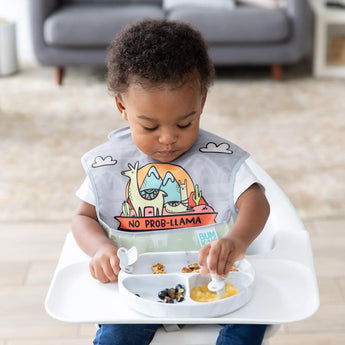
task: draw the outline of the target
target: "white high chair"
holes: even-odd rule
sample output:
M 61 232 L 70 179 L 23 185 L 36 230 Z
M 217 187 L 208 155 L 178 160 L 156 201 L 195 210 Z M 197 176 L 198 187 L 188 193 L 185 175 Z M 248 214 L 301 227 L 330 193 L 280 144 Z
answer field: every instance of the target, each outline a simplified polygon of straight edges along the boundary
M 283 192 L 266 172 L 250 158 L 246 162 L 266 189 L 266 195 L 271 205 L 271 212 L 264 230 L 248 249 L 246 259 L 250 261 L 256 272 L 254 295 L 247 305 L 231 313 L 217 318 L 171 318 L 157 319 L 143 315 L 129 309 L 119 294 L 116 283 L 100 284 L 91 278 L 88 267 L 89 257 L 79 249 L 71 233 L 67 237 L 45 303 L 46 310 L 54 318 L 67 322 L 92 323 L 161 323 L 165 325 L 157 331 L 151 343 L 153 345 L 215 345 L 221 323 L 237 323 L 268 324 L 263 344 L 268 345 L 268 340 L 279 328 L 280 324 L 302 320 L 314 314 L 319 306 L 319 296 L 309 235 L 291 203 Z M 185 325 L 180 329 L 179 324 Z

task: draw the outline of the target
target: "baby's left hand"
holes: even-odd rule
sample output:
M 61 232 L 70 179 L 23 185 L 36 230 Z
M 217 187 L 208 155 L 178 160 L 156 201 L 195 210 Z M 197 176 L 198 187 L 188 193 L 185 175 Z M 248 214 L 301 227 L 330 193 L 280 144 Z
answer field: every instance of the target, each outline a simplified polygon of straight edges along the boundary
M 215 273 L 220 277 L 226 277 L 229 273 L 235 261 L 237 261 L 243 258 L 245 254 L 245 250 L 241 244 L 228 237 L 223 237 L 223 238 L 215 240 L 202 247 L 199 252 L 199 265 L 201 269 L 201 274 Z M 209 257 L 208 260 L 208 268 L 207 265 L 207 257 Z

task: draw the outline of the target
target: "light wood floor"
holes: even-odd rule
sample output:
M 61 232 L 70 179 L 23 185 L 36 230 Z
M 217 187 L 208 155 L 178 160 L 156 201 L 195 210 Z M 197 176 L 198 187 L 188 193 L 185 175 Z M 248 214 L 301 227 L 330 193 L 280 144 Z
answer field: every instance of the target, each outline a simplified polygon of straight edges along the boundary
M 57 321 L 48 316 L 44 309 L 44 300 L 66 235 L 70 230 L 70 224 L 66 222 L 29 223 L 3 222 L 0 227 L 0 345 L 81 345 L 92 344 L 95 331 L 95 325 L 79 324 L 68 324 Z M 345 218 L 304 220 L 305 225 L 311 234 L 314 256 L 320 291 L 321 305 L 318 312 L 313 316 L 305 321 L 284 325 L 280 330 L 271 340 L 271 345 L 336 345 L 345 344 Z

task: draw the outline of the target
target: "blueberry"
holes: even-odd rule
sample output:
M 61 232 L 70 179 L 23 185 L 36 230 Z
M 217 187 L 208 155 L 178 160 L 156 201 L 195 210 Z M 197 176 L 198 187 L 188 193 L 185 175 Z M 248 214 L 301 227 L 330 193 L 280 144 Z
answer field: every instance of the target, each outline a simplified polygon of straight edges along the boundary
M 161 300 L 165 300 L 163 299 L 167 296 L 169 296 L 169 289 L 163 289 L 165 290 L 161 290 L 158 294 L 158 296 Z

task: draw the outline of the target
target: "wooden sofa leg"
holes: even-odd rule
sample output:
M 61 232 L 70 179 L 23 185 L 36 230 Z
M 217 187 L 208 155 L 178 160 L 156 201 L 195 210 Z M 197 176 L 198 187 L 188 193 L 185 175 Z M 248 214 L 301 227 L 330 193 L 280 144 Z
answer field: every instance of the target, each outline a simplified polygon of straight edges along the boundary
M 278 64 L 272 64 L 271 67 L 271 73 L 275 81 L 281 81 L 283 76 L 283 74 L 282 65 Z
M 56 82 L 58 85 L 62 85 L 62 82 L 64 74 L 64 68 L 62 67 L 56 67 L 56 73 L 55 71 L 56 77 Z

